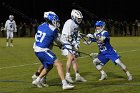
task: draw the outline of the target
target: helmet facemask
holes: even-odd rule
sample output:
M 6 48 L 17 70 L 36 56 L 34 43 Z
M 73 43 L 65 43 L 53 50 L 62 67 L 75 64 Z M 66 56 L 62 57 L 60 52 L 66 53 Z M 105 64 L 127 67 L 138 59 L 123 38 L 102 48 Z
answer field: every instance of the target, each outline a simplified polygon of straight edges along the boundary
M 100 33 L 101 32 L 104 30 L 104 26 L 100 27 L 96 26 L 96 30 L 95 28 L 96 33 Z
M 58 20 L 53 20 L 52 23 L 56 28 L 59 28 L 60 26 L 60 21 Z
M 12 21 L 14 18 L 14 16 L 13 15 L 9 15 L 9 19 Z
M 58 17 L 54 12 L 50 11 L 48 12 L 44 12 L 44 18 L 49 21 L 46 21 L 54 26 L 54 27 L 59 28 L 60 26 L 60 21 Z
M 82 18 L 75 18 L 75 20 L 79 25 L 82 21 Z
M 102 32 L 104 30 L 105 26 L 105 22 L 101 21 L 97 21 L 95 25 L 95 32 L 98 33 Z
M 80 24 L 82 22 L 83 16 L 81 12 L 79 10 L 73 9 L 71 13 L 71 17 L 74 22 L 75 20 L 75 23 Z

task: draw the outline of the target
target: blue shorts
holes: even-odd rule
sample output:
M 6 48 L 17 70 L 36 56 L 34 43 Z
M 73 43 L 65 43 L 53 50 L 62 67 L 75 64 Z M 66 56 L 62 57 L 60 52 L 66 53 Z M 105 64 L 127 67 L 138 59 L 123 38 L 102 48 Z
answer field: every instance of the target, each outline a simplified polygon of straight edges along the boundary
M 99 53 L 98 58 L 104 65 L 110 60 L 114 63 L 115 63 L 116 65 L 115 60 L 121 57 L 113 50 L 111 51 L 110 52 L 105 54 L 101 53 Z
M 47 51 L 39 52 L 35 52 L 36 55 L 43 65 L 44 68 L 48 68 L 49 65 L 53 65 L 55 60 L 57 59 L 56 55 L 52 52 L 49 50 Z

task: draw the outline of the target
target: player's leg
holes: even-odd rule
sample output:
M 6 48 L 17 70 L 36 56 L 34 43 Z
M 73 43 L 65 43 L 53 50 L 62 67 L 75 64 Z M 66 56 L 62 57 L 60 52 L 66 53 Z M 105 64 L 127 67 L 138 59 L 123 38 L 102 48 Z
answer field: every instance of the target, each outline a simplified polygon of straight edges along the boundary
M 53 64 L 55 59 L 55 56 L 52 58 L 49 55 L 51 55 L 50 52 L 46 51 L 45 52 L 36 52 L 35 54 L 36 54 L 37 57 L 39 58 L 40 61 L 40 60 L 43 66 L 43 68 L 39 76 L 38 76 L 37 79 L 32 82 L 33 85 L 36 85 L 37 87 L 41 88 L 43 85 L 41 81 L 48 73 L 52 68 L 53 67 Z M 52 56 L 53 56 L 53 55 Z M 41 68 L 41 67 L 40 67 Z M 40 70 L 41 70 L 41 69 Z
M 100 60 L 97 58 L 96 57 L 93 61 L 93 63 L 96 67 L 96 68 L 101 74 L 101 76 L 99 80 L 103 80 L 107 78 L 107 75 L 103 69 L 102 70 L 103 65 L 102 65 Z
M 48 66 L 48 67 L 45 73 L 47 74 L 43 75 L 39 76 L 41 75 L 38 76 L 42 78 L 41 79 L 40 82 L 42 86 L 47 87 L 48 87 L 47 80 L 46 82 L 46 77 L 49 72 L 53 67 L 53 64 L 49 65 Z M 41 74 L 44 69 L 42 69 L 41 73 L 39 74 Z M 44 77 L 41 77 L 42 76 Z
M 102 54 L 99 54 L 98 57 L 93 60 L 93 64 L 95 65 L 97 70 L 101 73 L 101 78 L 98 80 L 103 80 L 107 78 L 107 75 L 103 69 L 102 69 L 104 65 L 108 62 L 108 58 L 107 60 Z
M 66 76 L 65 77 L 68 82 L 73 83 L 75 82 L 73 81 L 72 78 L 70 74 L 70 71 L 72 63 L 74 56 L 73 55 L 69 53 L 67 56 L 66 69 Z
M 56 66 L 58 73 L 58 74 L 62 82 L 62 86 L 63 90 L 67 89 L 71 89 L 75 87 L 74 86 L 70 84 L 68 84 L 66 80 L 65 80 L 63 66 L 62 64 L 57 58 L 54 63 L 55 67 Z
M 65 78 L 68 82 L 73 83 L 74 81 L 73 82 L 72 78 L 70 74 L 70 71 L 72 63 L 73 58 L 74 58 L 71 50 L 65 49 L 60 50 L 62 51 L 62 55 L 65 56 L 66 56 L 67 60 L 66 65 L 66 74 Z M 65 45 L 66 48 L 72 49 L 72 46 L 68 45 Z
M 36 87 L 42 88 L 42 86 L 47 86 L 45 87 L 49 86 L 47 84 L 43 85 L 45 84 L 41 82 L 44 82 L 42 81 L 45 76 L 47 75 L 50 70 L 49 68 L 43 68 L 43 69 L 40 74 L 37 78 L 37 79 L 32 82 L 32 84 L 38 86 Z
M 126 74 L 128 76 L 128 80 L 132 80 L 132 76 L 129 71 L 128 71 L 126 66 L 121 62 L 120 57 L 117 53 L 116 51 L 112 51 L 110 54 L 109 58 L 113 61 L 111 62 L 115 62 L 115 65 L 117 63 L 123 70 Z
M 11 30 L 10 35 L 10 46 L 13 47 L 13 32 Z
M 41 64 L 35 73 L 32 77 L 33 81 L 37 79 L 38 75 L 39 76 L 43 69 L 44 68 L 42 64 Z M 40 81 L 43 86 L 48 87 L 46 80 L 46 76 L 44 76 Z M 48 71 L 49 72 L 51 69 Z
M 10 31 L 7 30 L 6 35 L 6 46 L 7 48 L 9 44 L 7 43 L 9 43 Z
M 127 77 L 128 80 L 132 80 L 132 76 L 129 71 L 128 71 L 126 66 L 122 63 L 120 59 L 119 58 L 114 61 L 123 69 L 123 70 L 126 74 L 128 78 Z
M 42 64 L 41 64 L 35 73 L 32 77 L 33 80 L 35 80 L 40 74 L 43 69 L 44 68 Z
M 88 80 L 84 79 L 85 78 L 81 76 L 78 70 L 78 66 L 77 59 L 76 60 L 75 56 L 72 62 L 73 64 L 73 68 L 75 72 L 75 78 L 76 76 L 75 81 L 80 82 L 86 82 Z

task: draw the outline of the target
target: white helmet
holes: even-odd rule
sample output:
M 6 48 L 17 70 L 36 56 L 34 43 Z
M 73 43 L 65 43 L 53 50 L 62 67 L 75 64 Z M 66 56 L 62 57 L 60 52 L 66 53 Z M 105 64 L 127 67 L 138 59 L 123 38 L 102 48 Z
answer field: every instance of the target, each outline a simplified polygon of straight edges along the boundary
M 53 25 L 57 28 L 59 28 L 60 27 L 60 23 L 58 22 L 60 22 L 59 18 L 54 12 L 50 11 L 48 12 L 44 12 L 44 19 L 49 20 L 52 24 Z
M 82 22 L 83 16 L 81 12 L 79 10 L 73 9 L 71 13 L 71 17 L 73 21 L 74 20 L 77 24 L 80 24 Z
M 14 19 L 14 16 L 13 15 L 9 15 L 9 19 L 12 20 Z

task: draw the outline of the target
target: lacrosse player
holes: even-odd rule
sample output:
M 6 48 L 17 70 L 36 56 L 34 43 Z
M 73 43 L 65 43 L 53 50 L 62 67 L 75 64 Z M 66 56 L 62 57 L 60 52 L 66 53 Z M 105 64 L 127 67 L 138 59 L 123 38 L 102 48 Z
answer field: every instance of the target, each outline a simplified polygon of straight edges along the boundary
M 14 19 L 14 16 L 13 15 L 9 15 L 9 19 L 6 21 L 5 25 L 5 29 L 7 32 L 6 43 L 6 47 L 8 47 L 9 43 L 8 45 L 9 41 L 9 37 L 10 39 L 10 46 L 13 47 L 13 32 L 17 32 L 17 28 L 16 23 Z
M 35 54 L 38 58 L 42 64 L 43 67 L 40 68 L 42 68 L 41 72 L 37 78 L 32 82 L 32 84 L 40 88 L 44 87 L 43 86 L 42 81 L 41 83 L 42 78 L 44 78 L 49 72 L 53 67 L 53 63 L 56 66 L 58 73 L 62 81 L 62 88 L 63 90 L 67 89 L 71 89 L 75 87 L 74 86 L 70 84 L 68 84 L 66 80 L 65 80 L 63 67 L 61 62 L 57 59 L 56 55 L 51 51 L 50 47 L 53 43 L 55 39 L 56 41 L 58 34 L 58 30 L 60 25 L 59 23 L 59 19 L 58 17 L 54 12 L 50 11 L 48 12 L 44 12 L 44 18 L 46 22 L 41 24 L 42 25 L 39 25 L 37 32 L 35 36 L 35 39 L 34 46 L 33 46 Z
M 71 13 L 71 19 L 68 19 L 65 23 L 62 30 L 61 38 L 61 42 L 62 42 L 64 46 L 62 50 L 62 54 L 64 57 L 65 55 L 67 59 L 66 68 L 66 74 L 65 78 L 68 82 L 73 83 L 74 83 L 70 74 L 71 65 L 73 65 L 73 68 L 75 72 L 75 81 L 85 82 L 88 81 L 84 79 L 80 74 L 78 70 L 78 65 L 76 61 L 77 61 L 76 58 L 77 54 L 75 50 L 78 50 L 80 46 L 80 41 L 79 32 L 78 28 L 79 30 L 79 25 L 82 21 L 83 17 L 81 12 L 79 10 L 73 9 Z
M 98 80 L 103 80 L 107 78 L 107 75 L 102 68 L 106 63 L 110 60 L 115 64 L 120 66 L 126 74 L 128 78 L 126 79 L 131 80 L 132 80 L 132 76 L 127 69 L 127 68 L 122 62 L 120 59 L 120 57 L 116 51 L 117 50 L 114 50 L 110 43 L 110 39 L 109 34 L 105 29 L 104 31 L 105 26 L 105 22 L 101 21 L 97 21 L 95 24 L 95 33 L 93 34 L 87 34 L 87 36 L 92 42 L 96 42 L 98 46 L 100 51 L 97 57 L 93 60 L 93 64 L 95 65 L 97 70 L 101 73 L 101 78 Z

